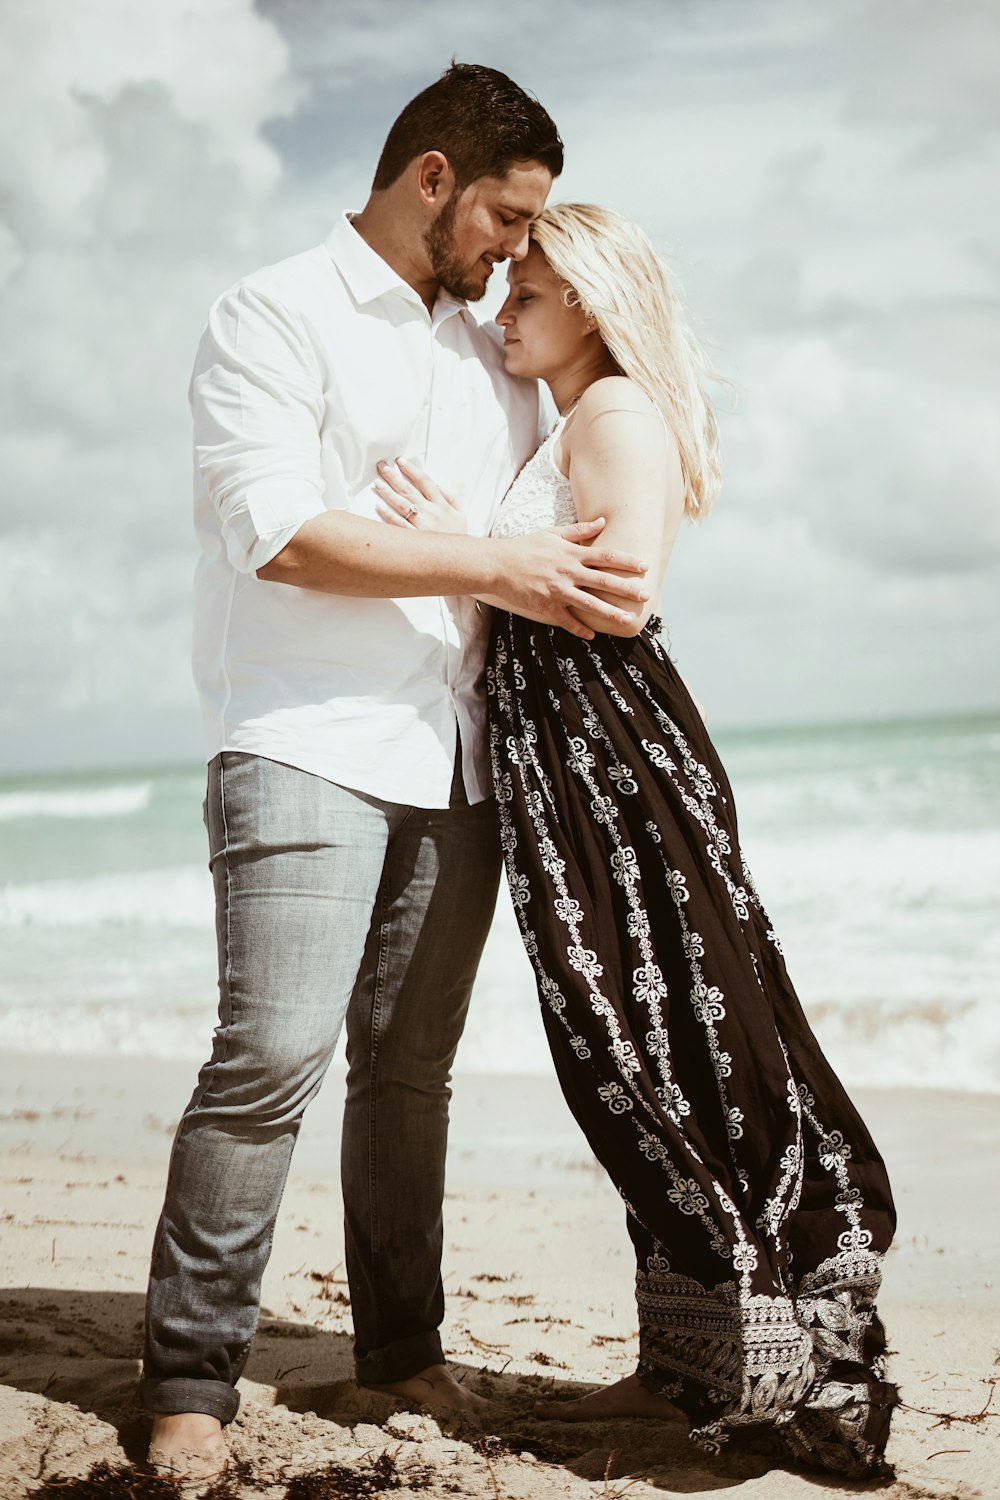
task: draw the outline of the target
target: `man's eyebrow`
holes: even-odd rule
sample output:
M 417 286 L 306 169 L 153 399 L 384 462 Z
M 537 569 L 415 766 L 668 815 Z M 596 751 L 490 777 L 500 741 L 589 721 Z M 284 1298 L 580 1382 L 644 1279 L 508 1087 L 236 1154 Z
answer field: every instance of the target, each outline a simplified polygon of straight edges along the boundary
M 502 203 L 498 207 L 498 211 L 515 217 L 520 217 L 532 222 L 538 217 L 538 213 L 534 209 L 525 207 L 516 206 L 512 204 Z

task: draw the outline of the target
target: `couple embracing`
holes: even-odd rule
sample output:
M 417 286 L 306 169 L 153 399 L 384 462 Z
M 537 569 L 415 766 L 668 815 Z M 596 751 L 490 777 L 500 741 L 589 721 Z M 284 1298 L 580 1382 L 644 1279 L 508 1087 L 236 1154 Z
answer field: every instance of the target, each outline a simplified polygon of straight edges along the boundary
M 298 1128 L 346 1023 L 348 1068 L 341 1165 L 357 1381 L 412 1401 L 465 1409 L 479 1402 L 449 1371 L 440 1339 L 442 1215 L 450 1075 L 504 860 L 559 1079 L 570 1107 L 623 1199 L 635 1253 L 640 1343 L 634 1376 L 541 1414 L 574 1420 L 636 1415 L 682 1423 L 709 1449 L 743 1428 L 769 1427 L 802 1463 L 855 1477 L 879 1472 L 894 1400 L 874 1298 L 895 1221 L 886 1173 L 870 1136 L 813 1039 L 740 851 L 732 792 L 697 708 L 663 647 L 654 610 L 680 521 L 708 509 L 719 484 L 716 424 L 705 391 L 708 370 L 646 236 L 622 216 L 588 205 L 544 206 L 564 155 L 546 111 L 501 72 L 457 64 L 404 108 L 387 137 L 366 208 L 341 218 L 324 245 L 249 276 L 214 304 L 192 376 L 199 561 L 194 659 L 210 755 L 205 813 L 216 896 L 220 1007 L 212 1051 L 177 1130 L 149 1277 L 142 1401 L 154 1418 L 150 1460 L 170 1473 L 201 1477 L 220 1469 L 258 1316 L 260 1285 Z M 495 334 L 468 311 L 506 259 L 509 288 Z M 543 438 L 537 383 L 547 384 L 560 417 Z

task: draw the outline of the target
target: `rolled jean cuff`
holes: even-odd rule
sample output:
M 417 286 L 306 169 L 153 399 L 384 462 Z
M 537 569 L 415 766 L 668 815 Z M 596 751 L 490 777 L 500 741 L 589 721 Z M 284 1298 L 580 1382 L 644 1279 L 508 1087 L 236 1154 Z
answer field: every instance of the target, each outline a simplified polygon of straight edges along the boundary
M 411 1336 L 363 1356 L 355 1356 L 356 1379 L 360 1385 L 370 1386 L 402 1381 L 433 1365 L 445 1363 L 440 1337 L 436 1330 Z
M 184 1378 L 156 1379 L 143 1377 L 139 1386 L 139 1401 L 147 1413 L 160 1415 L 190 1413 L 206 1414 L 218 1418 L 224 1426 L 232 1421 L 239 1409 L 240 1397 L 233 1387 L 221 1381 Z

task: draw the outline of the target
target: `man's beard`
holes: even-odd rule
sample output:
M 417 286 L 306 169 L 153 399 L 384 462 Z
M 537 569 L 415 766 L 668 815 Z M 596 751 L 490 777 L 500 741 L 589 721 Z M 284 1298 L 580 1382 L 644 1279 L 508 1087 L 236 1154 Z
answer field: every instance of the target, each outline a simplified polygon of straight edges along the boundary
M 488 277 L 478 260 L 475 269 L 462 261 L 456 251 L 454 229 L 458 197 L 453 196 L 424 234 L 424 244 L 435 276 L 441 286 L 454 296 L 470 301 L 480 301 L 485 294 Z

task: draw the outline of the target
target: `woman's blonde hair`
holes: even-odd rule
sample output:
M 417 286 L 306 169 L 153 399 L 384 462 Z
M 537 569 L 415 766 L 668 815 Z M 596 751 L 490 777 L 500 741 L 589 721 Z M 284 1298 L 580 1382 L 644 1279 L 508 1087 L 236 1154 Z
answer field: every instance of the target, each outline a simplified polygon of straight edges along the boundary
M 646 234 L 626 216 L 594 204 L 566 203 L 546 208 L 529 229 L 554 273 L 566 284 L 565 298 L 591 317 L 619 370 L 645 392 L 661 412 L 678 445 L 685 486 L 685 509 L 690 516 L 705 515 L 721 485 L 718 423 L 706 392 L 707 383 L 716 377 L 688 325 L 683 306 Z

